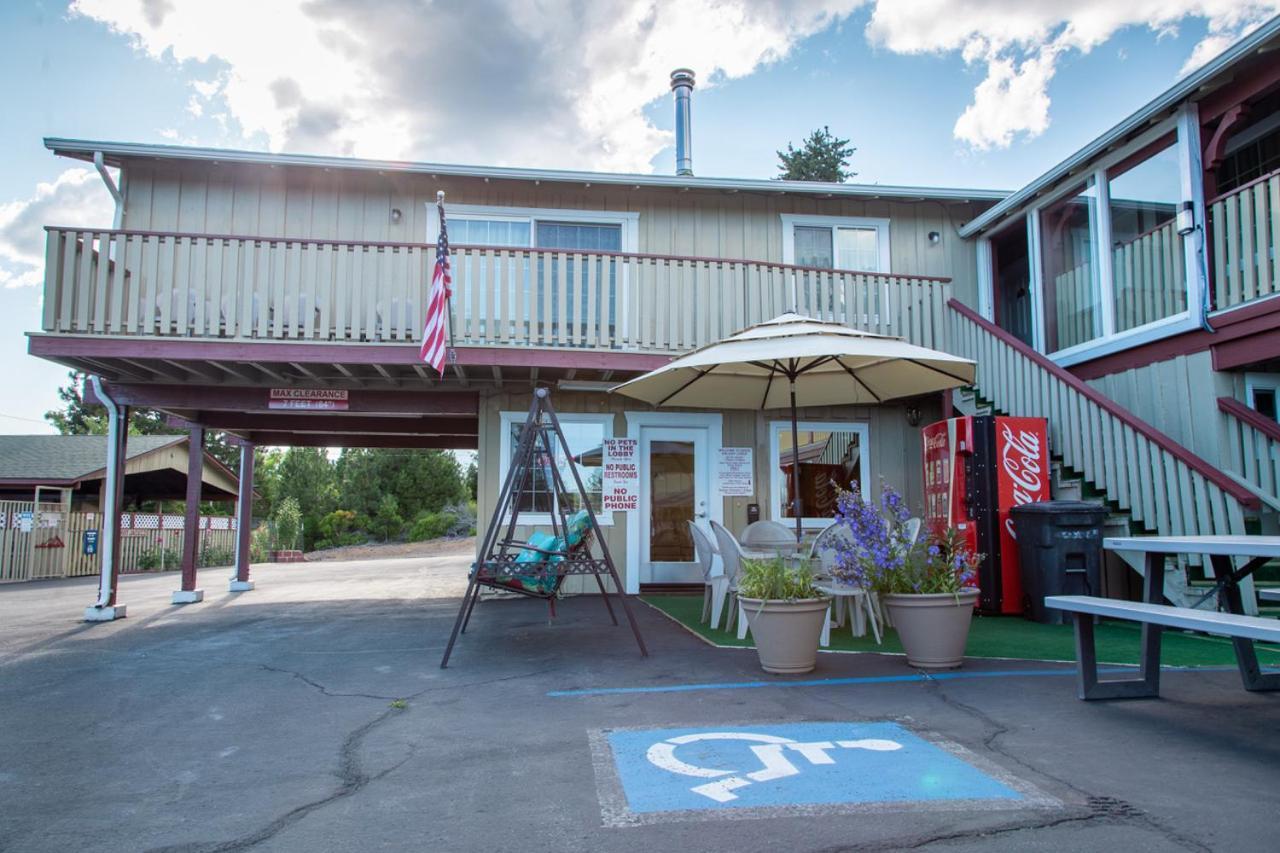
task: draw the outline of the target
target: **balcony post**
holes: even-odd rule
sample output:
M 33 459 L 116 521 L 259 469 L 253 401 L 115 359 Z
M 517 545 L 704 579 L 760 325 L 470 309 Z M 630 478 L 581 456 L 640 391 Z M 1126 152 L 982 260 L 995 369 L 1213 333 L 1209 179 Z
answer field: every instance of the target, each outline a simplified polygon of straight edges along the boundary
M 196 603 L 203 600 L 203 590 L 197 588 L 197 564 L 200 544 L 199 511 L 203 473 L 204 438 L 205 432 L 202 428 L 196 427 L 189 430 L 187 480 L 182 561 L 181 588 L 172 594 L 172 604 Z
M 236 573 L 230 581 L 230 592 L 251 591 L 255 584 L 250 579 L 250 554 L 252 515 L 253 485 L 255 461 L 255 447 L 253 443 L 245 441 L 241 443 L 241 456 L 237 508 L 237 526 Z

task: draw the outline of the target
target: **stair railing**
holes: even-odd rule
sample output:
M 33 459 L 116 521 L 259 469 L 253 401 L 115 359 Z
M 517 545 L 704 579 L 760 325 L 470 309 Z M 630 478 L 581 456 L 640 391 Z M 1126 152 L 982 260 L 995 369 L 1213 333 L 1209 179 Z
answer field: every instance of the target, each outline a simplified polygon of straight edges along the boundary
M 976 388 L 1000 410 L 1014 415 L 1047 417 L 1052 451 L 1146 529 L 1160 535 L 1244 535 L 1244 514 L 1259 507 L 1259 496 L 1228 475 L 955 299 L 948 300 L 951 351 L 977 361 Z
M 1272 509 L 1280 510 L 1280 424 L 1232 397 L 1219 397 L 1218 408 L 1225 415 L 1228 438 L 1227 445 L 1231 463 L 1227 473 L 1251 491 Z

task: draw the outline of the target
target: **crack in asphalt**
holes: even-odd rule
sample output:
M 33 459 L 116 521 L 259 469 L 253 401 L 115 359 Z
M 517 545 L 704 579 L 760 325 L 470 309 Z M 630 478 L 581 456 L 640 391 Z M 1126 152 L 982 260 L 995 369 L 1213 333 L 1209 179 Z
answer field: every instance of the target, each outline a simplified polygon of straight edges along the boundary
M 416 698 L 420 693 L 410 697 L 406 697 L 356 692 L 337 692 L 329 690 L 326 686 L 297 671 L 275 667 L 265 664 L 258 664 L 259 668 L 264 671 L 290 676 L 317 690 L 324 696 L 334 698 L 365 698 L 375 700 L 393 701 L 399 699 Z
M 1032 830 L 1051 829 L 1063 825 L 1101 820 L 1104 816 L 1089 812 L 1081 814 L 1063 815 L 1042 820 L 1032 820 L 1010 823 L 999 826 L 939 833 L 914 837 L 902 837 L 869 843 L 826 848 L 820 853 L 877 853 L 881 851 L 916 850 L 935 844 L 954 841 L 987 839 Z
M 1097 820 L 1118 823 L 1137 823 L 1163 836 L 1170 842 L 1188 850 L 1211 853 L 1212 849 L 1198 840 L 1187 836 L 1164 823 L 1137 806 L 1113 797 L 1095 795 L 1059 776 L 1049 772 L 1013 753 L 997 741 L 1009 732 L 1009 727 L 978 708 L 967 704 L 947 694 L 942 682 L 927 678 L 926 691 L 944 704 L 981 722 L 989 730 L 983 739 L 983 747 L 1042 777 L 1050 779 L 1084 798 L 1089 811 L 1086 815 L 1065 819 L 1060 822 L 1076 822 Z M 955 836 L 943 835 L 915 845 L 916 848 L 937 842 L 951 840 L 955 837 L 978 837 L 996 832 L 996 830 L 976 830 Z M 1021 831 L 1025 829 L 1048 828 L 1059 824 L 1050 822 L 1046 824 L 1014 825 L 1009 831 Z
M 316 811 L 355 794 L 368 785 L 383 778 L 401 767 L 416 754 L 417 746 L 410 743 L 407 753 L 397 762 L 372 775 L 364 771 L 359 753 L 363 742 L 368 735 L 392 717 L 405 712 L 407 708 L 392 706 L 351 732 L 344 738 L 338 754 L 338 769 L 339 787 L 328 795 L 293 808 L 251 833 L 225 842 L 194 842 L 150 848 L 146 853 L 235 853 L 249 849 L 271 838 Z M 427 687 L 405 696 L 385 696 L 377 694 L 336 692 L 300 672 L 258 663 L 260 670 L 294 677 L 329 698 L 364 698 L 384 701 L 407 702 L 431 692 L 497 683 L 543 675 L 558 668 L 553 668 L 449 685 Z
M 1117 798 L 1094 795 L 1069 781 L 1029 762 L 1005 748 L 999 741 L 1010 728 L 983 711 L 947 694 L 941 681 L 929 678 L 926 671 L 917 671 L 925 677 L 924 684 L 928 693 L 950 708 L 977 719 L 987 731 L 982 740 L 983 748 L 997 754 L 1032 773 L 1061 785 L 1084 800 L 1084 808 L 1046 818 L 1023 820 L 996 826 L 954 831 L 943 831 L 932 834 L 826 848 L 822 853 L 874 853 L 878 851 L 905 849 L 920 849 L 931 845 L 967 839 L 981 839 L 1031 830 L 1050 829 L 1063 825 L 1099 822 L 1138 824 L 1160 835 L 1183 849 L 1211 853 L 1212 848 L 1164 824 L 1140 808 Z M 832 697 L 821 697 L 842 710 L 848 710 L 846 706 Z
M 291 809 L 254 832 L 233 840 L 222 842 L 198 842 L 150 848 L 149 853 L 232 853 L 248 849 L 269 839 L 313 812 L 355 794 L 369 784 L 386 776 L 405 764 L 416 753 L 416 747 L 411 745 L 408 752 L 400 761 L 372 775 L 364 771 L 359 755 L 360 746 L 369 734 L 394 715 L 400 713 L 400 709 L 389 708 L 349 733 L 344 739 L 339 751 L 338 775 L 340 786 L 329 795 Z

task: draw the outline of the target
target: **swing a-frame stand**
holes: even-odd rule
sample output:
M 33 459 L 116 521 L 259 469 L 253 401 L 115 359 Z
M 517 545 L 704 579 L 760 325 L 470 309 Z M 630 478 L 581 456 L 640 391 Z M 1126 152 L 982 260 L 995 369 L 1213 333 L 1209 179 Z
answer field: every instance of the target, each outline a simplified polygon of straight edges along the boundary
M 446 668 L 458 635 L 465 632 L 482 587 L 548 600 L 551 618 L 555 619 L 555 601 L 566 577 L 573 575 L 593 576 L 614 626 L 619 625 L 603 576 L 612 579 L 614 589 L 643 657 L 648 653 L 572 455 L 545 387 L 537 389 L 516 446 L 507 476 L 470 575 L 468 587 L 441 662 L 441 668 Z M 551 533 L 534 533 L 526 541 L 515 538 L 521 509 L 532 507 L 532 500 L 551 497 L 551 505 L 545 509 L 551 519 Z M 563 455 L 577 492 L 573 500 L 554 458 L 557 448 Z M 601 555 L 593 554 L 593 544 Z

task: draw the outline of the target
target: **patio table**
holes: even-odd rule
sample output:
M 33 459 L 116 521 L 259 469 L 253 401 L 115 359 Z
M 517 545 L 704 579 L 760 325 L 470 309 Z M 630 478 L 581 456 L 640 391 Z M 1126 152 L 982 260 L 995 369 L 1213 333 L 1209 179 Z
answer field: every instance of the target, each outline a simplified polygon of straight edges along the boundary
M 1280 536 L 1153 536 L 1104 538 L 1103 546 L 1105 550 L 1138 552 L 1146 555 L 1142 600 L 1149 604 L 1161 604 L 1166 558 L 1182 555 L 1202 555 L 1208 557 L 1215 576 L 1215 586 L 1201 597 L 1201 602 L 1216 594 L 1220 602 L 1230 614 L 1246 615 L 1242 589 L 1252 595 L 1252 574 L 1271 560 L 1280 558 Z M 1252 640 L 1241 637 L 1232 637 L 1238 664 L 1246 684 L 1274 683 L 1276 676 L 1264 676 L 1259 667 Z M 1144 664 L 1158 671 L 1161 630 L 1160 626 L 1144 623 L 1142 630 L 1142 657 Z M 1231 558 L 1248 558 L 1242 567 L 1236 569 Z

